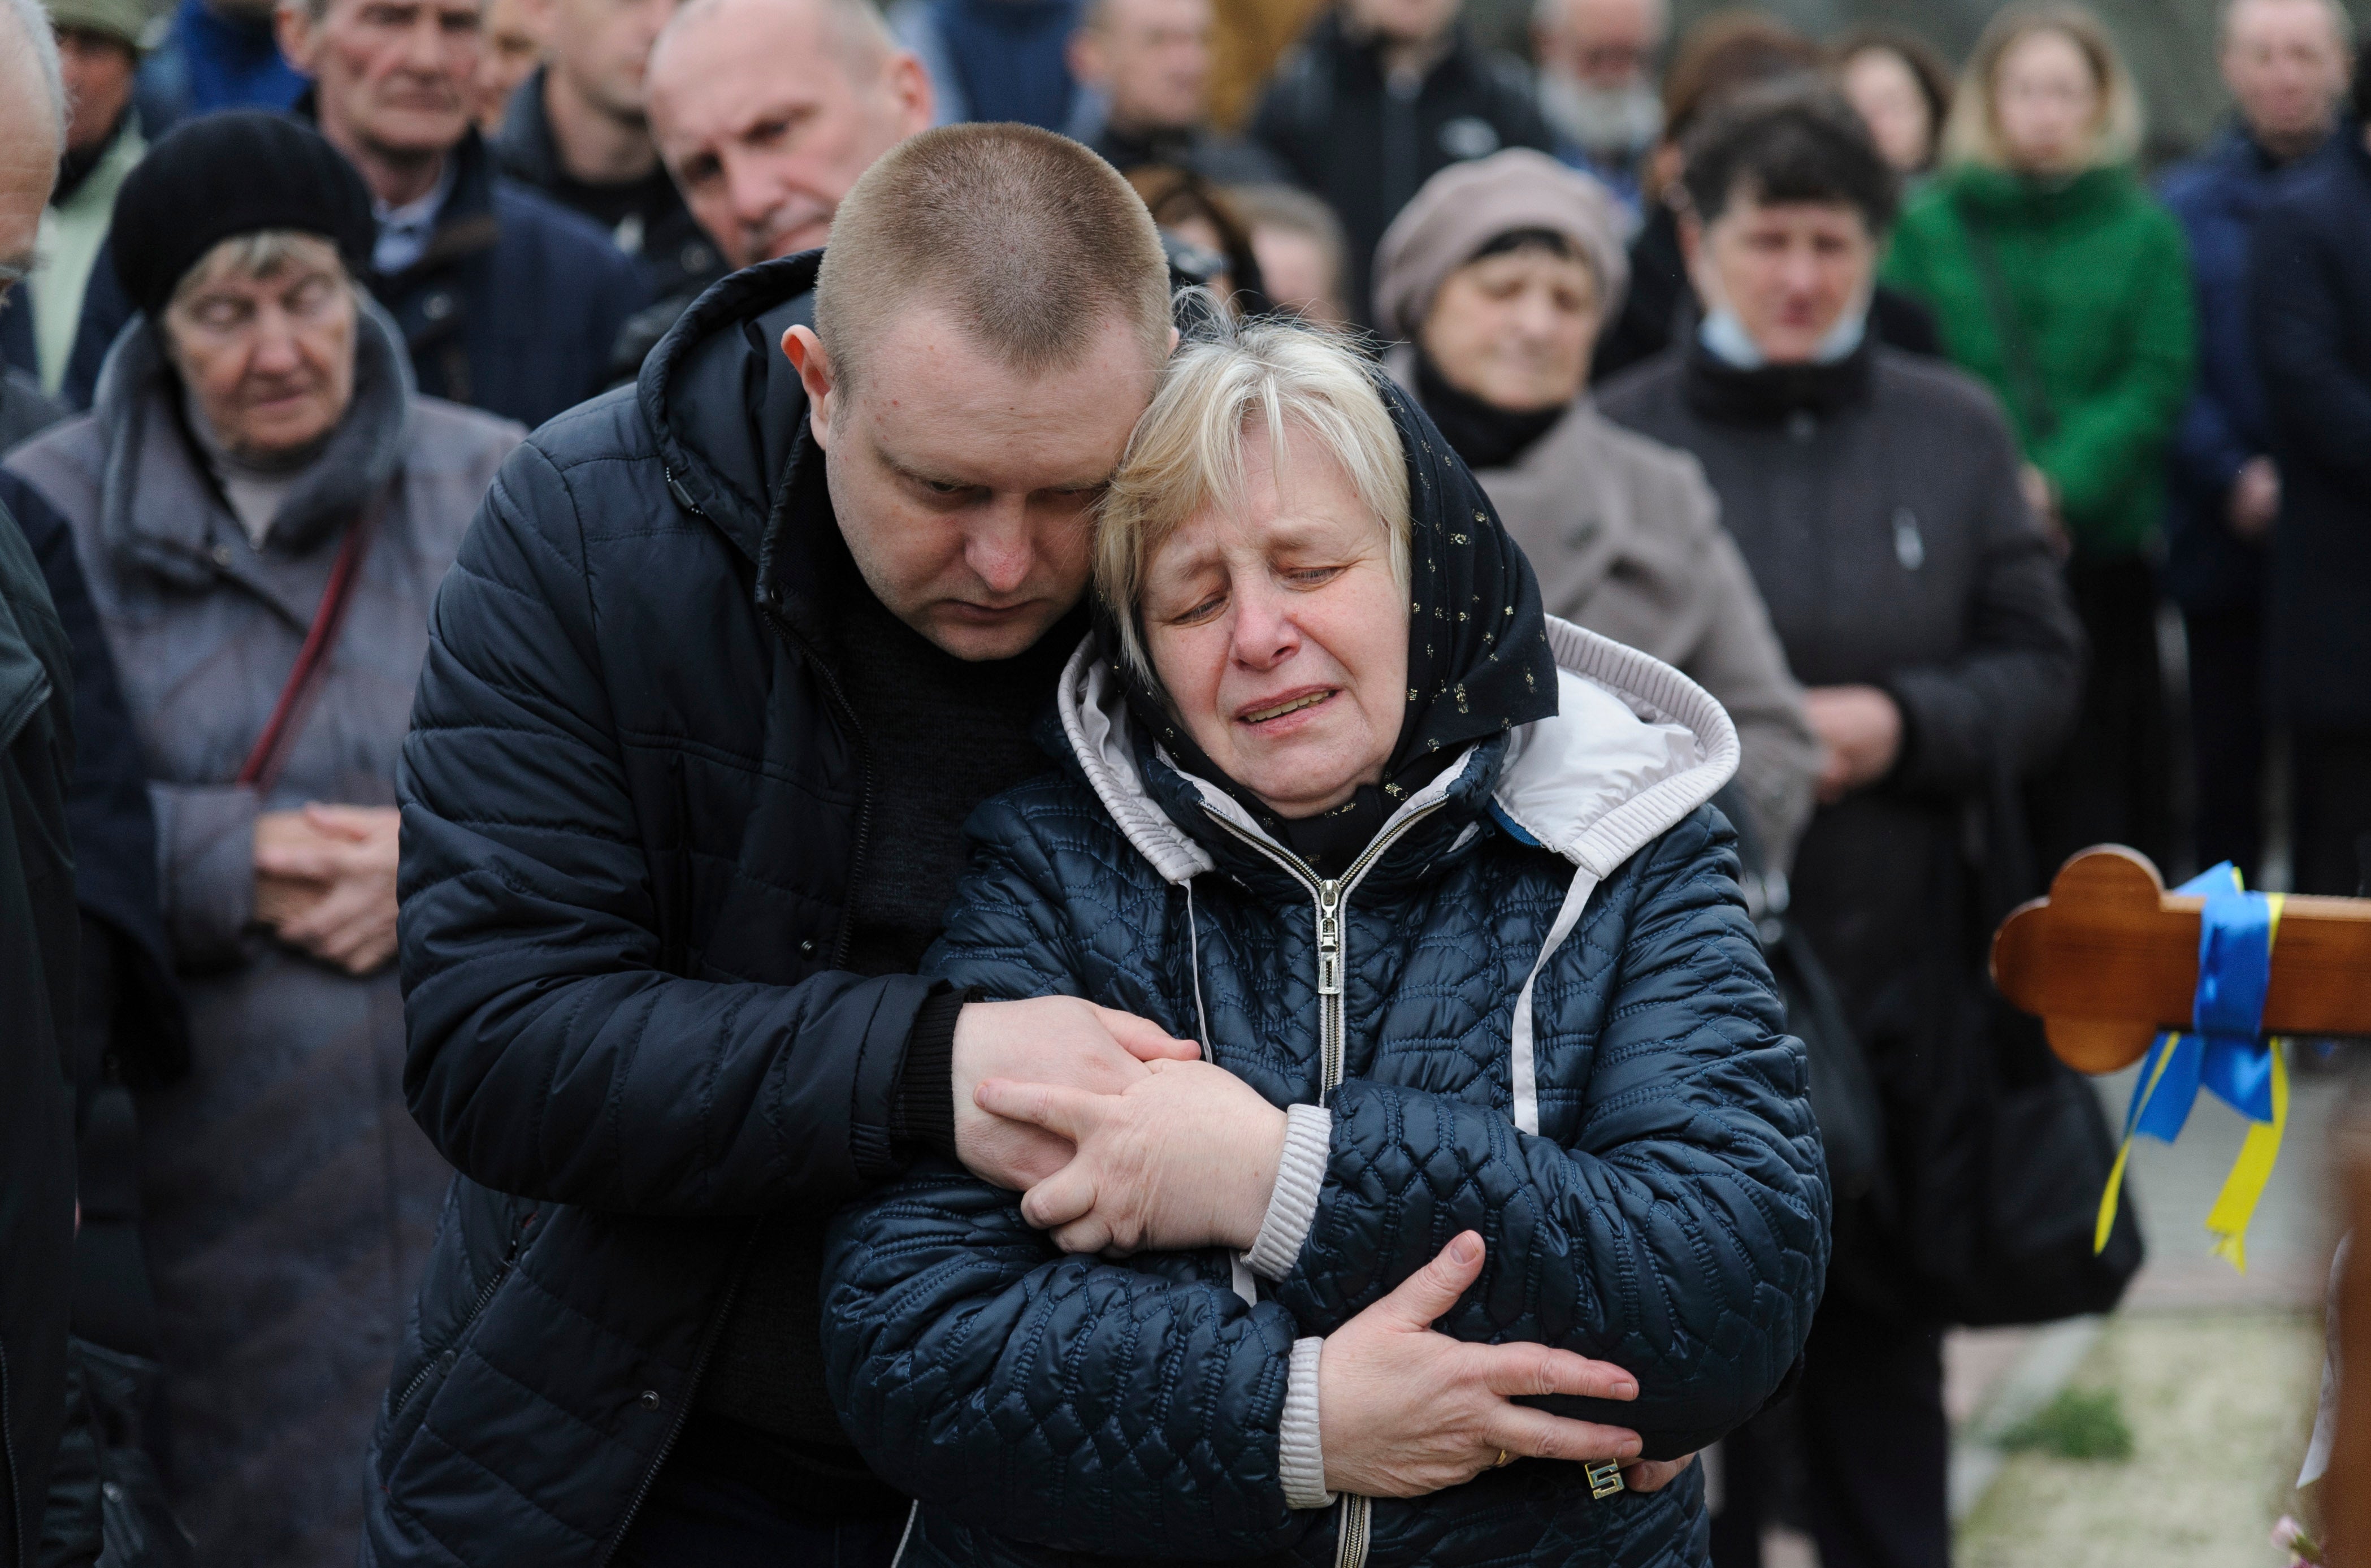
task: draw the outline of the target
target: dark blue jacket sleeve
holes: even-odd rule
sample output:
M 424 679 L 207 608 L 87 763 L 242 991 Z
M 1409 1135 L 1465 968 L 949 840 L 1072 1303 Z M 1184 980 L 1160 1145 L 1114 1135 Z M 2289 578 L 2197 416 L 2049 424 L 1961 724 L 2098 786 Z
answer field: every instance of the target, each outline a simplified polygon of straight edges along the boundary
M 1489 1250 L 1484 1276 L 1440 1329 L 1470 1341 L 1541 1342 L 1618 1364 L 1638 1379 L 1636 1403 L 1555 1400 L 1557 1410 L 1639 1430 L 1652 1457 L 1693 1451 L 1757 1411 L 1797 1358 L 1823 1282 L 1830 1209 L 1799 1042 L 1784 1033 L 1778 998 L 1737 891 L 1728 829 L 1703 810 L 1660 839 L 1583 920 L 1565 951 L 1618 942 L 1620 986 L 1602 1005 L 1602 1021 L 1571 1146 L 1519 1132 L 1503 1113 L 1458 1099 L 1372 1082 L 1347 1082 L 1336 1095 L 1329 1167 L 1298 1264 L 1275 1288 L 1305 1333 L 1327 1333 L 1417 1272 L 1461 1230 L 1478 1230 Z M 1552 962 L 1536 991 L 1543 1030 L 1574 1005 Z
M 915 977 L 823 974 L 792 986 L 699 981 L 662 970 L 657 898 L 605 694 L 573 501 L 565 477 L 533 442 L 506 460 L 440 593 L 398 784 L 402 814 L 401 962 L 411 1043 L 404 1085 L 413 1114 L 448 1161 L 479 1183 L 523 1196 L 640 1214 L 753 1214 L 795 1202 L 833 1202 L 887 1175 L 889 1109 L 908 1033 L 928 985 Z
M 1278 1434 L 1295 1325 L 1276 1303 L 1249 1307 L 1219 1277 L 1197 1280 L 1189 1257 L 1155 1260 L 1163 1272 L 1065 1256 L 1022 1218 L 1017 1198 L 936 1163 L 844 1211 L 833 1225 L 826 1260 L 825 1345 L 830 1389 L 850 1436 L 883 1477 L 962 1520 L 1054 1548 L 1131 1558 L 1222 1559 L 1278 1550 L 1327 1516 L 1288 1509 L 1278 1468 Z M 982 853 L 966 877 L 929 968 L 959 982 L 990 984 L 999 997 L 1081 993 L 1078 976 L 1093 963 L 1066 932 L 1061 892 L 1047 859 L 1027 842 Z

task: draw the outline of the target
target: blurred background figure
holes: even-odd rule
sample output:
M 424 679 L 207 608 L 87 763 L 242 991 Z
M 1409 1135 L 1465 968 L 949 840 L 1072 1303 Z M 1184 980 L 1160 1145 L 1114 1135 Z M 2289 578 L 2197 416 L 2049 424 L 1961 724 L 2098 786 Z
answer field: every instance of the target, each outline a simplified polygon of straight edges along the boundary
M 1951 68 L 1933 48 L 1916 35 L 1901 29 L 1874 27 L 1856 29 L 1834 44 L 1830 52 L 1838 86 L 1867 125 L 1881 155 L 1907 181 L 1916 182 L 1935 168 L 1952 98 Z
M 545 10 L 533 0 L 487 0 L 480 25 L 486 44 L 477 80 L 474 121 L 480 132 L 491 138 L 499 134 L 514 93 L 541 62 L 544 46 L 543 29 L 549 21 Z
M 1125 173 L 1150 163 L 1185 169 L 1221 185 L 1272 183 L 1286 178 L 1277 162 L 1256 145 L 1212 129 L 1207 109 L 1214 17 L 1209 0 L 1091 0 L 1069 45 L 1069 62 L 1081 90 L 1069 132 Z
M 291 107 L 305 89 L 305 80 L 282 55 L 275 35 L 273 0 L 178 0 L 160 43 L 142 66 L 139 90 L 146 134 L 157 137 L 181 118 L 245 106 L 279 110 Z
M 1249 224 L 1227 192 L 1188 169 L 1146 164 L 1128 174 L 1128 183 L 1144 201 L 1169 248 L 1173 274 L 1192 277 L 1210 287 L 1238 316 L 1261 315 L 1270 310 Z
M 1376 299 L 1379 330 L 1404 342 L 1385 360 L 1476 476 L 1536 571 L 1547 611 L 1662 658 L 1704 686 L 1732 716 L 1743 749 L 1738 780 L 1754 842 L 1782 873 L 1810 812 L 1820 753 L 1776 637 L 1696 460 L 1607 422 L 1583 391 L 1594 340 L 1626 283 L 1623 211 L 1602 184 L 1534 152 L 1515 148 L 1437 173 L 1387 231 L 1377 258 Z
M 1070 73 L 1068 47 L 1081 20 L 1081 0 L 896 0 L 888 9 L 888 20 L 896 37 L 920 59 L 931 79 L 938 123 L 969 121 L 1024 122 L 1059 133 L 1069 128 L 1076 112 L 1077 85 Z
M 1621 312 L 1601 339 L 1591 373 L 1600 384 L 1691 337 L 1703 315 L 1678 240 L 1680 214 L 1686 203 L 1683 146 L 1693 126 L 1754 85 L 1817 72 L 1822 56 L 1814 45 L 1787 26 L 1760 13 L 1717 11 L 1685 33 L 1664 85 L 1665 129 L 1646 167 L 1643 223 L 1631 246 L 1632 280 Z M 1874 297 L 1872 321 L 1879 339 L 1893 346 L 1925 354 L 1937 350 L 1931 316 L 1918 303 L 1880 285 Z
M 1345 300 L 1353 321 L 1371 323 L 1370 292 L 1374 251 L 1384 229 L 1426 180 L 1451 163 L 1483 157 L 1510 145 L 1552 152 L 1554 138 L 1539 110 L 1529 74 L 1517 60 L 1482 50 L 1459 26 L 1459 0 L 1344 0 L 1313 26 L 1264 97 L 1254 124 L 1253 136 L 1281 160 L 1298 184 L 1324 200 L 1339 218 L 1346 235 Z
M 277 14 L 283 48 L 313 81 L 301 110 L 358 169 L 370 192 L 378 237 L 367 260 L 369 286 L 403 333 L 419 389 L 534 426 L 605 388 L 611 352 L 627 318 L 647 301 L 648 289 L 637 269 L 593 223 L 499 173 L 471 118 L 477 75 L 484 54 L 479 0 L 289 0 Z
M 2182 612 L 2187 642 L 2191 749 L 2195 784 L 2194 856 L 2200 867 L 2232 860 L 2253 887 L 2261 870 L 2266 724 L 2263 656 L 2270 533 L 2281 505 L 2281 479 L 2248 319 L 2249 256 L 2255 222 L 2286 171 L 2330 144 L 2346 87 L 2349 19 L 2332 0 L 2234 0 L 2223 16 L 2218 59 L 2236 109 L 2235 121 L 2205 151 L 2165 174 L 2158 192 L 2185 230 L 2193 273 L 2199 354 L 2198 379 L 2173 441 L 2167 480 L 2167 587 Z
M 1966 1193 L 1949 1185 L 1962 1170 L 1936 1157 L 1982 1078 L 1963 1063 L 1987 1051 L 1984 964 L 1997 888 L 2024 880 L 2014 787 L 2061 744 L 2075 704 L 2081 637 L 2046 543 L 2021 494 L 2016 443 L 1990 393 L 1958 370 L 1879 342 L 1869 304 L 1877 259 L 1895 212 L 1898 180 L 1844 99 L 1824 86 L 1779 82 L 1734 98 L 1689 134 L 1683 245 L 1706 317 L 1692 337 L 1600 394 L 1605 416 L 1698 459 L 1768 610 L 1821 745 L 1818 808 L 1794 858 L 1791 912 L 1833 981 L 1878 1086 L 1891 1186 L 1837 1202 L 1833 1253 L 1793 1410 L 1822 1568 L 1944 1568 L 1949 1558 L 1941 1319 L 1926 1281 L 1949 1275 Z M 1752 1443 L 1726 1444 L 1729 1526 L 1758 1562 Z M 1998 826 L 1971 841 L 1970 818 Z
M 1639 209 L 1642 166 L 1663 127 L 1663 108 L 1656 76 L 1671 26 L 1667 0 L 1539 0 L 1531 27 L 1540 106 L 1556 137 L 1557 157 L 1601 180 L 1634 218 Z
M 115 192 L 146 148 L 134 98 L 145 11 L 137 0 L 54 0 L 49 6 L 70 109 L 65 148 L 42 224 L 41 263 L 36 274 L 13 290 L 13 308 L 0 312 L 0 361 L 36 378 L 43 396 L 69 410 L 87 406 L 105 350 L 127 312 L 107 270 L 97 265 L 106 241 Z
M 2361 866 L 2371 862 L 2371 48 L 2356 55 L 2353 109 L 2333 145 L 2266 203 L 2255 233 L 2250 322 L 2259 356 L 2279 487 L 2279 511 L 2273 527 L 2270 656 L 2274 714 L 2289 726 L 2294 782 L 2295 889 L 2305 893 L 2354 892 Z
M 2091 15 L 2070 6 L 2002 11 L 1972 53 L 1946 131 L 1945 168 L 1906 209 L 1883 275 L 1934 308 L 1949 357 L 1991 385 L 2007 407 L 2026 459 L 2029 496 L 2066 552 L 2066 575 L 2090 645 L 2082 710 L 2067 752 L 2034 786 L 2031 807 L 2037 856 L 2046 869 L 2089 843 L 2122 842 L 2170 865 L 2172 749 L 2157 642 L 2157 584 L 2150 557 L 2164 513 L 2164 459 L 2191 389 L 2195 350 L 2189 265 L 2180 226 L 2139 182 L 2130 165 L 2141 138 L 2141 105 L 2109 37 Z
M 11 455 L 8 466 L 66 520 L 147 754 L 168 933 L 186 982 L 193 1050 L 188 1075 L 141 1098 L 147 1241 L 156 1273 L 173 1440 L 175 1501 L 207 1560 L 267 1564 L 350 1563 L 361 1516 L 361 1452 L 449 1174 L 411 1123 L 401 1098 L 402 1025 L 395 976 L 395 764 L 427 634 L 428 601 L 517 425 L 412 394 L 403 346 L 357 282 L 376 238 L 366 189 L 329 144 L 293 120 L 248 112 L 195 120 L 160 142 L 118 195 L 119 280 L 142 315 L 111 355 L 98 406 Z
M 1320 325 L 1343 326 L 1349 319 L 1342 291 L 1346 244 L 1339 222 L 1322 201 L 1286 184 L 1237 187 L 1227 194 L 1250 227 L 1251 244 L 1271 307 L 1292 311 Z
M 898 43 L 868 0 L 688 0 L 650 52 L 647 79 L 648 115 L 660 156 L 692 215 L 731 271 L 824 245 L 837 206 L 858 179 L 885 151 L 933 122 L 932 86 L 917 55 Z M 639 312 L 618 339 L 609 372 L 613 380 L 631 379 L 647 354 L 697 296 L 687 287 Z
M 514 98 L 493 150 L 502 172 L 588 218 L 607 231 L 618 249 L 639 261 L 653 298 L 697 291 L 722 273 L 719 253 L 693 219 L 660 158 L 647 119 L 645 69 L 653 43 L 677 8 L 677 0 L 529 0 L 547 8 L 541 28 L 546 58 Z

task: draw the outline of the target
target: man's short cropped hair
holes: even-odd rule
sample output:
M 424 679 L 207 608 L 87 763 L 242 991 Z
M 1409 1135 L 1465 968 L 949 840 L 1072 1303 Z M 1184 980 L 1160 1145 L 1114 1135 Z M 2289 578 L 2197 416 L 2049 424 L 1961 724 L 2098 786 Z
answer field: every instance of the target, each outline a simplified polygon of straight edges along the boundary
M 1709 225 L 1739 196 L 1767 203 L 1848 203 L 1859 212 L 1872 237 L 1888 232 L 1899 209 L 1900 178 L 1879 153 L 1862 120 L 1835 88 L 1813 78 L 1794 78 L 1747 89 L 1711 112 L 1686 139 L 1684 184 L 1691 208 L 1701 221 Z
M 1143 346 L 1148 375 L 1167 355 L 1171 325 L 1167 261 L 1158 231 L 1141 199 L 1109 164 L 1076 142 L 1037 128 L 1010 123 L 966 123 L 923 132 L 898 145 L 867 169 L 838 208 L 815 286 L 815 326 L 836 386 L 845 391 L 862 380 L 864 354 L 883 326 L 923 294 L 943 308 L 984 347 L 1017 370 L 1034 376 L 1076 365 L 1105 322 L 1115 317 L 1129 325 Z

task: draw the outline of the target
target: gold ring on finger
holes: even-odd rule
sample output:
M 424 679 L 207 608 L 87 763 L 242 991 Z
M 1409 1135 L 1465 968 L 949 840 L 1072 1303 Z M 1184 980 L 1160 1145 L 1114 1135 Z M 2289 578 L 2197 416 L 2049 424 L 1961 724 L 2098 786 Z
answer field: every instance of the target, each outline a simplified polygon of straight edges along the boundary
M 1501 1448 L 1493 1468 L 1502 1468 L 1512 1462 L 1514 1457 L 1509 1449 Z

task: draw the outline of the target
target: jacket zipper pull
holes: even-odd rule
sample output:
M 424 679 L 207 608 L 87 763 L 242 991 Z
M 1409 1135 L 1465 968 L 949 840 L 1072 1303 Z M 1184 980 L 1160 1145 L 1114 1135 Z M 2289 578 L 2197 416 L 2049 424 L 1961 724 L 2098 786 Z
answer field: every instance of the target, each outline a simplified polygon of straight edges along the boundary
M 1341 993 L 1339 911 L 1340 887 L 1336 880 L 1326 880 L 1320 883 L 1318 932 L 1319 989 L 1320 995 L 1337 995 Z

